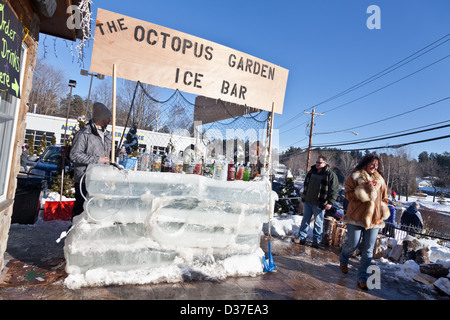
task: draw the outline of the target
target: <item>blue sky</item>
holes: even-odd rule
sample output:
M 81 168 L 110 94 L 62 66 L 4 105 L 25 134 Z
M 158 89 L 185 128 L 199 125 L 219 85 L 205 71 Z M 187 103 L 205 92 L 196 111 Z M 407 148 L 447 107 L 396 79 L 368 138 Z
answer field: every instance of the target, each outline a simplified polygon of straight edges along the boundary
M 286 68 L 289 72 L 282 115 L 275 115 L 274 129 L 279 130 L 280 148 L 292 146 L 304 148 L 308 146 L 307 127 L 311 117 L 305 113 L 315 107 L 315 112 L 325 114 L 315 118 L 313 145 L 331 145 L 387 137 L 450 124 L 450 0 L 380 0 L 252 1 L 151 1 L 137 0 L 129 1 L 93 0 L 92 12 L 94 21 L 98 7 L 190 34 L 237 50 Z M 47 61 L 63 68 L 69 78 L 78 81 L 73 93 L 87 98 L 90 78 L 81 76 L 79 64 L 73 59 L 66 42 L 41 34 L 38 57 L 44 56 L 44 41 Z M 401 144 L 450 135 L 450 126 L 437 130 L 367 143 L 339 146 L 343 150 Z M 441 153 L 450 150 L 450 138 L 430 142 L 410 145 L 403 149 L 414 158 L 422 151 Z M 370 5 L 377 5 L 380 10 L 380 29 L 369 29 L 366 24 L 373 14 L 365 12 Z M 342 96 L 326 101 L 330 98 L 383 71 L 392 71 Z M 84 62 L 84 68 L 89 69 L 92 40 Z M 409 56 L 402 66 L 396 64 Z M 381 151 L 395 152 L 395 148 Z M 394 65 L 398 68 L 385 70 Z M 99 82 L 94 80 L 93 87 Z

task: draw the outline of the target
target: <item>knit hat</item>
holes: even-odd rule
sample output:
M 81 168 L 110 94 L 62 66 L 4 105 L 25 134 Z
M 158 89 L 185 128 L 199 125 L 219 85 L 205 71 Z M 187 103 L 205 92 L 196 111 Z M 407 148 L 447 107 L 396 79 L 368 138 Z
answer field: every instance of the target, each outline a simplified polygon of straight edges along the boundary
M 94 121 L 99 121 L 112 118 L 112 114 L 110 110 L 103 104 L 99 102 L 95 102 L 93 106 L 93 117 Z

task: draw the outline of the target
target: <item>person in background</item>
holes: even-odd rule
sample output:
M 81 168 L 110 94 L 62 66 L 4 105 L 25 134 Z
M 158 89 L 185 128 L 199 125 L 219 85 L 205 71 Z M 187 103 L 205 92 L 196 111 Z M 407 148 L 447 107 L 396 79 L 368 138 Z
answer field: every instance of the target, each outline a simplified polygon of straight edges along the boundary
M 327 163 L 327 159 L 323 156 L 319 156 L 315 164 L 306 175 L 304 183 L 304 190 L 301 196 L 303 204 L 303 218 L 300 227 L 298 237 L 294 239 L 295 243 L 305 244 L 312 216 L 314 216 L 313 242 L 312 246 L 318 248 L 321 240 L 323 227 L 323 222 L 325 211 L 331 209 L 335 201 L 336 201 L 339 189 L 338 178 Z
M 340 269 L 344 274 L 348 273 L 348 262 L 352 254 L 359 247 L 362 238 L 362 246 L 361 259 L 358 271 L 358 286 L 364 290 L 368 290 L 367 283 L 368 276 L 367 269 L 371 263 L 375 244 L 379 230 L 385 226 L 384 220 L 388 218 L 390 214 L 388 206 L 388 199 L 386 183 L 382 175 L 378 170 L 381 165 L 380 160 L 376 155 L 368 154 L 362 159 L 348 178 L 345 185 L 345 196 L 349 201 L 347 211 L 343 219 L 347 226 L 348 239 L 342 250 L 339 258 L 340 262 Z
M 82 177 L 85 173 L 89 164 L 109 163 L 110 159 L 111 148 L 112 140 L 110 132 L 106 130 L 107 125 L 111 122 L 112 114 L 110 110 L 102 103 L 96 102 L 93 106 L 93 118 L 74 135 L 72 146 L 70 152 L 70 158 L 74 165 L 75 197 L 75 201 L 72 213 L 72 219 L 83 212 L 83 208 L 84 200 L 83 195 L 88 195 L 84 181 L 80 184 Z
M 393 189 L 392 192 L 392 201 L 396 201 L 396 193 Z
M 388 206 L 388 207 L 390 211 L 390 217 L 385 220 L 384 221 L 386 225 L 384 228 L 382 233 L 390 237 L 395 237 L 395 232 L 394 234 L 395 229 L 396 209 L 392 204 L 393 203 L 389 203 Z
M 420 212 L 419 213 L 420 204 L 417 202 L 415 202 L 409 206 L 403 213 L 401 217 L 401 221 L 402 229 L 407 231 L 410 232 L 410 231 L 417 232 L 421 232 L 423 228 L 423 219 Z
M 24 144 L 22 147 L 22 153 L 20 158 L 21 166 L 22 167 L 23 167 L 25 172 L 28 172 L 28 169 L 27 164 L 29 152 L 29 148 L 28 144 Z

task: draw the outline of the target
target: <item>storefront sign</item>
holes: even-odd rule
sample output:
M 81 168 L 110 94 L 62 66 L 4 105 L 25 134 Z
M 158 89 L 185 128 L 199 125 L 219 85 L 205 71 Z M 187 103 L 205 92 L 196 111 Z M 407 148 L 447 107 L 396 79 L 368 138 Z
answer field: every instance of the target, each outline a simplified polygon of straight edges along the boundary
M 209 41 L 174 30 L 105 10 L 98 9 L 90 72 L 112 75 L 112 65 L 117 64 L 117 77 L 151 84 L 156 86 L 179 90 L 190 93 L 269 111 L 274 107 L 274 112 L 282 114 L 284 98 L 288 75 L 288 70 L 281 67 L 246 54 Z
M 22 39 L 23 27 L 10 8 L 7 3 L 0 3 L 0 36 L 1 40 L 0 47 L 0 91 L 5 91 L 20 99 L 20 61 L 22 50 Z

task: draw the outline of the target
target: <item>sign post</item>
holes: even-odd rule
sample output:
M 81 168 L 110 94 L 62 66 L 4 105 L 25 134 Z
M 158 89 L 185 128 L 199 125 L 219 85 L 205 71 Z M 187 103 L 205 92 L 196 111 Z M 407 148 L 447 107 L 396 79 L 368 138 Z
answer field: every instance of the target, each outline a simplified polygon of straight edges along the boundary
M 116 113 L 116 85 L 117 69 L 116 64 L 113 64 L 112 72 L 113 74 L 113 87 L 112 108 L 112 136 L 111 157 L 111 162 L 115 162 L 115 138 L 114 140 L 115 134 Z

